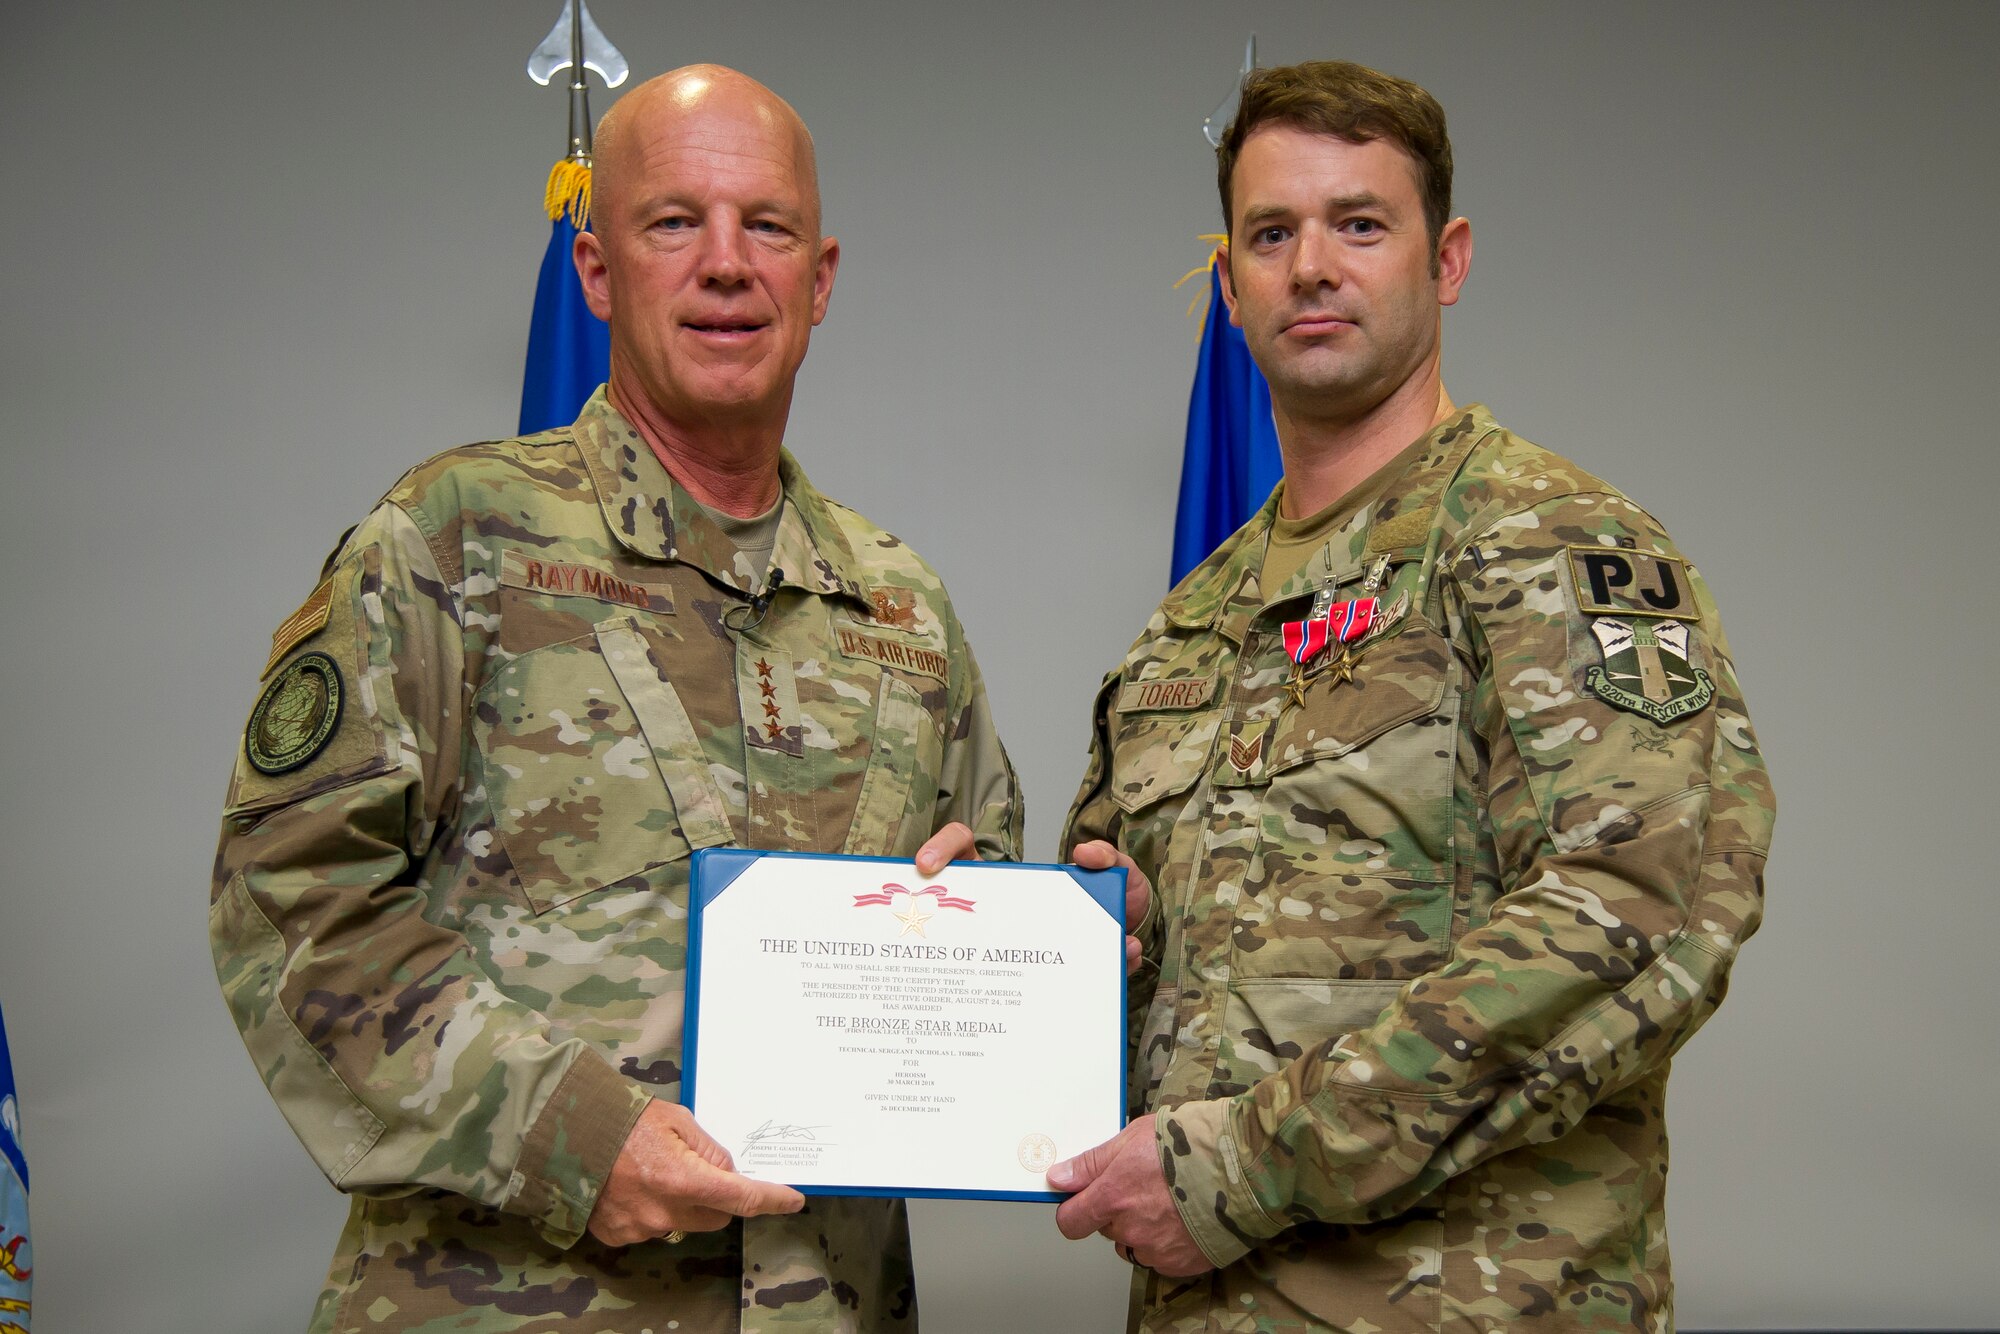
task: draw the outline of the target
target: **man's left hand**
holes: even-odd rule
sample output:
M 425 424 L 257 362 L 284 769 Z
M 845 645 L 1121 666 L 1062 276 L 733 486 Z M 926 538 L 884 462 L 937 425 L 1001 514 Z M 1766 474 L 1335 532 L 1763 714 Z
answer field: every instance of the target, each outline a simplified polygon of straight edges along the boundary
M 1094 871 L 1123 865 L 1127 872 L 1125 925 L 1129 934 L 1146 917 L 1151 885 L 1131 857 L 1104 841 L 1093 841 L 1077 845 L 1073 851 L 1077 864 Z M 951 822 L 936 832 L 919 850 L 914 859 L 919 875 L 934 876 L 954 860 L 978 860 L 975 834 L 962 822 Z M 1137 970 L 1142 954 L 1141 941 L 1128 934 L 1125 943 L 1128 975 Z
M 1074 1240 L 1099 1232 L 1111 1239 L 1122 1257 L 1169 1277 L 1192 1277 L 1215 1267 L 1194 1241 L 1172 1200 L 1159 1157 L 1153 1116 L 1149 1114 L 1127 1125 L 1117 1136 L 1050 1169 L 1046 1176 L 1051 1189 L 1077 1192 L 1057 1209 L 1056 1220 L 1061 1233 Z

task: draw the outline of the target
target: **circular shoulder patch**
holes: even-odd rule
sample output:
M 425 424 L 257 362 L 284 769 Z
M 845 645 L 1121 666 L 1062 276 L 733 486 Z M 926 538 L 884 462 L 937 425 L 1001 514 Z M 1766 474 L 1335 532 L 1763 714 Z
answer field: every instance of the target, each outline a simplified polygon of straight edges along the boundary
M 316 757 L 336 732 L 341 715 L 344 690 L 337 664 L 324 653 L 309 652 L 294 660 L 270 682 L 253 710 L 245 734 L 246 756 L 253 767 L 265 775 L 279 775 L 298 769 Z

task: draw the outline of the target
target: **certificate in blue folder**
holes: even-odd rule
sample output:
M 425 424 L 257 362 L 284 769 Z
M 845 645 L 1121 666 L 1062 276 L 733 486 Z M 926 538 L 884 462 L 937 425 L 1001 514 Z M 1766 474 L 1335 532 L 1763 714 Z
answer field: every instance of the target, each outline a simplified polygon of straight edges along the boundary
M 1112 1137 L 1125 1123 L 1124 871 L 1005 863 L 954 863 L 935 876 L 919 877 L 913 861 L 709 848 L 694 854 L 682 1100 L 747 1175 L 789 1184 L 807 1194 L 1058 1200 L 1043 1179 L 1049 1166 Z

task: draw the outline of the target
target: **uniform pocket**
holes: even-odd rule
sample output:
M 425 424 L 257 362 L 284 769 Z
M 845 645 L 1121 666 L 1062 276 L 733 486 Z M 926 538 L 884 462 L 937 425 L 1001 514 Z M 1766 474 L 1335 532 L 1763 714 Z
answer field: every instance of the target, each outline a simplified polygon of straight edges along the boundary
M 573 639 L 539 647 L 512 660 L 488 681 L 475 701 L 472 726 L 496 831 L 532 907 L 541 912 L 658 865 L 686 857 L 692 848 L 730 839 L 726 815 L 719 817 L 720 793 L 696 801 L 692 812 L 677 811 L 661 761 L 705 769 L 700 751 L 677 698 L 629 621 L 613 620 Z M 685 737 L 651 737 L 648 724 L 668 732 L 685 729 Z
M 1188 790 L 1202 775 L 1220 723 L 1220 714 L 1212 710 L 1196 714 L 1144 713 L 1121 715 L 1113 721 L 1110 796 L 1128 815 Z
M 1448 948 L 1454 863 L 1453 810 L 1459 698 L 1452 685 L 1457 664 L 1441 634 L 1417 621 L 1360 657 L 1349 680 L 1317 682 L 1278 725 L 1265 777 L 1259 845 L 1262 874 L 1237 905 L 1234 966 L 1239 976 L 1364 980 L 1413 977 L 1436 966 Z
M 1443 697 L 1453 660 L 1446 638 L 1421 620 L 1413 620 L 1404 630 L 1368 647 L 1355 662 L 1350 680 L 1316 682 L 1308 687 L 1299 707 L 1288 712 L 1277 728 L 1267 771 L 1274 774 L 1304 763 L 1346 755 L 1367 745 L 1393 729 L 1435 713 Z
M 931 832 L 929 818 L 912 821 L 908 817 L 912 809 L 928 813 L 935 805 L 942 746 L 939 725 L 916 688 L 899 677 L 884 671 L 879 678 L 868 763 L 857 801 L 855 814 L 843 851 L 852 855 L 909 856 Z
M 1306 978 L 1254 978 L 1235 982 L 1227 999 L 1217 1069 L 1217 1080 L 1247 1087 L 1280 1070 L 1322 1044 L 1372 1025 L 1404 985 L 1395 981 L 1334 981 Z

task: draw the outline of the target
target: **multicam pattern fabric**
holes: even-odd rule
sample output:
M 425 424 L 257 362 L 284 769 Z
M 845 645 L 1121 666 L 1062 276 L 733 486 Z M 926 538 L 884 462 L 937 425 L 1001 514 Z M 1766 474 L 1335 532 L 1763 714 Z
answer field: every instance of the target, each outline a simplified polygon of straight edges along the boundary
M 987 859 L 1019 857 L 1021 804 L 962 631 L 935 573 L 903 543 L 815 492 L 787 455 L 769 603 L 752 602 L 767 586 L 600 395 L 570 430 L 452 450 L 409 473 L 332 557 L 326 622 L 291 649 L 334 661 L 350 692 L 337 731 L 301 768 L 273 775 L 240 761 L 229 795 L 211 905 L 211 940 L 225 996 L 262 1077 L 315 1162 L 355 1202 L 310 1327 L 316 1331 L 907 1330 L 917 1319 L 901 1202 L 814 1198 L 804 1212 L 617 1250 L 584 1231 L 604 1178 L 646 1100 L 679 1094 L 689 854 L 715 844 L 908 856 L 942 823 L 965 820 Z M 895 646 L 925 671 L 839 650 L 842 634 Z M 893 590 L 892 618 L 879 617 L 876 590 Z
M 1257 587 L 1270 505 L 1173 591 L 1098 698 L 1092 759 L 1063 841 L 1113 839 L 1156 886 L 1134 998 L 1134 1111 L 1155 1111 L 1160 1153 L 1181 1216 L 1218 1270 L 1187 1281 L 1143 1273 L 1134 1293 L 1136 1329 L 1247 1334 L 1294 1330 L 1668 1330 L 1673 1318 L 1666 1231 L 1664 1094 L 1670 1056 L 1720 1003 L 1736 948 L 1757 926 L 1774 803 L 1711 598 L 1692 569 L 1686 660 L 1714 683 L 1706 705 L 1662 722 L 1615 706 L 1584 684 L 1605 658 L 1577 596 L 1567 545 L 1673 557 L 1671 541 L 1647 513 L 1593 476 L 1504 431 L 1476 405 L 1441 425 L 1403 476 L 1278 590 Z M 1388 612 L 1354 655 L 1291 693 L 1280 627 L 1328 589 L 1349 598 L 1373 583 Z M 1212 696 L 1135 685 L 1221 678 Z M 1134 698 L 1187 699 L 1187 707 L 1133 708 Z

